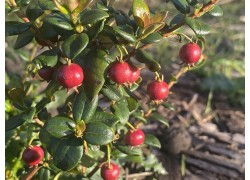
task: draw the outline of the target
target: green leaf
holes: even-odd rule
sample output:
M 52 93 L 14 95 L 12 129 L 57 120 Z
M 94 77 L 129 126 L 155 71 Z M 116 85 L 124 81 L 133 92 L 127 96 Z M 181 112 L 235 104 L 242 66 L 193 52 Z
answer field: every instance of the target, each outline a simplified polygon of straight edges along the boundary
M 73 59 L 83 51 L 87 45 L 89 41 L 87 34 L 83 33 L 79 34 L 75 34 L 69 37 L 63 42 L 62 47 L 62 51 L 68 58 Z
M 187 1 L 190 5 L 196 9 L 198 9 L 202 7 L 202 6 L 201 2 L 200 4 L 198 0 L 187 0 Z
M 134 35 L 126 32 L 122 30 L 122 28 L 118 26 L 114 28 L 115 33 L 121 37 L 125 40 L 132 43 L 136 42 L 136 39 Z
M 185 16 L 182 14 L 178 14 L 175 16 L 174 17 L 171 21 L 170 23 L 170 27 L 174 27 L 176 25 L 181 23 L 185 20 Z
M 175 111 L 175 109 L 173 105 L 167 102 L 165 103 L 160 104 L 166 108 L 171 109 L 169 110 Z
M 223 11 L 220 6 L 216 5 L 214 5 L 214 6 L 208 13 L 213 16 L 218 17 L 223 15 Z
M 18 115 L 12 117 L 8 120 L 5 123 L 5 131 L 9 131 L 18 127 L 27 121 L 31 121 L 32 120 L 34 115 L 35 115 L 36 109 L 33 107 L 30 108 L 24 112 Z
M 40 8 L 41 7 L 37 4 L 31 4 L 27 7 L 26 14 L 26 15 L 30 21 L 34 21 L 45 12 Z
M 144 39 L 144 37 L 146 37 L 152 33 L 158 31 L 164 27 L 165 25 L 165 23 L 163 22 L 159 22 L 161 23 L 155 23 L 148 26 L 144 29 L 143 29 L 142 33 L 142 37 L 140 37 Z
M 20 34 L 28 30 L 32 24 L 30 22 L 28 23 L 24 23 L 13 21 L 7 21 L 9 22 L 5 22 L 5 36 L 11 36 Z
M 52 136 L 56 138 L 62 138 L 66 136 L 70 136 L 70 135 L 74 134 L 74 129 L 76 125 L 74 121 L 68 118 L 57 116 L 50 119 L 45 123 L 43 128 L 45 128 L 48 133 Z
M 155 72 L 159 71 L 161 68 L 160 64 L 153 59 L 152 55 L 143 50 L 137 50 L 135 56 L 138 61 L 142 63 L 146 64 L 146 65 L 150 71 Z
M 62 139 L 56 138 L 52 136 L 47 132 L 45 128 L 42 128 L 39 134 L 39 138 L 46 149 L 52 156 L 53 158 L 53 162 L 56 167 L 64 171 L 67 171 L 74 168 L 77 165 L 81 158 L 83 153 L 83 149 L 82 140 L 79 138 L 74 137 L 67 139 Z
M 41 9 L 44 10 L 58 10 L 54 3 L 52 2 L 54 1 L 43 0 L 39 0 L 38 3 Z
M 82 120 L 86 123 L 88 123 L 91 119 L 95 112 L 98 104 L 98 96 L 96 96 L 91 100 L 88 99 L 83 89 L 79 94 L 77 94 L 74 101 L 73 110 L 73 117 L 76 122 Z
M 130 113 L 131 112 L 135 111 L 139 106 L 138 100 L 134 98 L 130 97 L 126 97 L 127 102 Z
M 91 122 L 93 122 L 98 121 L 103 123 L 110 127 L 114 126 L 115 125 L 119 122 L 119 117 L 118 119 L 115 115 L 105 112 L 96 111 L 92 118 Z
M 121 87 L 117 87 L 117 85 L 108 85 L 104 84 L 102 90 L 101 88 L 101 93 L 106 97 L 111 100 L 116 101 L 120 100 L 123 96 L 123 93 L 122 88 L 124 87 L 119 86 Z
M 50 24 L 45 21 L 44 21 L 40 29 L 40 33 L 41 37 L 42 38 L 46 40 L 50 40 L 58 36 L 59 33 L 56 32 L 56 28 L 55 28 Z
M 96 23 L 88 29 L 87 33 L 89 37 L 90 41 L 96 39 L 101 31 L 103 30 L 105 23 L 106 20 L 105 19 Z
M 93 0 L 79 0 L 79 2 L 78 6 L 74 9 L 72 13 L 76 13 L 77 14 L 81 12 L 88 7 Z
M 132 8 L 133 14 L 134 19 L 136 24 L 141 28 L 144 28 L 144 23 L 149 16 L 150 18 L 150 13 L 149 9 L 147 5 L 144 1 L 145 0 L 133 0 Z
M 150 146 L 156 147 L 157 148 L 161 148 L 161 144 L 157 137 L 153 136 L 155 135 L 149 134 L 145 134 L 145 137 L 144 144 L 146 144 Z
M 83 25 L 92 24 L 107 18 L 108 16 L 109 18 L 109 14 L 106 12 L 102 10 L 98 9 L 91 9 L 93 10 L 88 10 L 83 12 L 81 15 L 81 24 Z
M 87 154 L 83 153 L 82 159 L 81 163 L 82 162 L 81 164 L 85 167 L 89 168 L 90 167 L 91 167 L 97 162 L 94 158 Z
M 55 92 L 61 89 L 63 87 L 56 81 L 52 80 L 48 85 L 45 91 L 46 97 L 47 95 L 48 99 L 52 100 Z
M 41 168 L 38 173 L 38 180 L 48 180 L 50 176 L 50 170 L 46 168 Z
M 187 1 L 188 0 L 172 0 L 172 2 L 177 10 L 183 14 L 188 14 L 190 11 L 190 7 Z
M 117 149 L 123 153 L 130 155 L 141 155 L 142 153 L 141 149 L 139 148 L 135 148 L 131 149 L 131 147 L 125 145 L 121 145 L 116 143 L 115 146 Z
M 84 131 L 83 138 L 85 140 L 89 143 L 93 145 L 105 145 L 113 141 L 114 136 L 114 132 L 111 128 L 104 124 L 100 122 L 91 122 L 86 125 L 86 130 Z
M 160 122 L 168 127 L 169 127 L 169 123 L 167 119 L 164 119 L 166 118 L 157 113 L 152 113 L 150 117 L 148 118 L 153 119 Z
M 13 88 L 8 91 L 8 96 L 10 100 L 14 103 L 18 104 L 19 108 L 19 109 L 24 110 L 25 110 L 26 106 L 24 102 L 25 94 L 24 90 L 21 88 Z
M 138 163 L 142 163 L 142 161 L 143 159 L 141 155 L 130 155 L 128 156 L 127 156 L 125 160 L 128 162 Z
M 36 114 L 38 114 L 47 104 L 51 102 L 47 97 L 44 97 L 42 100 L 37 103 L 35 107 L 36 107 Z
M 15 49 L 18 49 L 23 47 L 31 42 L 34 37 L 34 35 L 32 31 L 31 30 L 27 30 L 29 31 L 26 31 L 23 33 L 19 35 L 18 36 L 14 46 Z
M 58 56 L 59 50 L 58 48 L 52 48 L 54 49 L 47 50 L 42 53 L 33 59 L 35 60 L 31 61 L 37 66 L 40 68 L 44 66 L 48 66 L 52 67 L 56 65 L 58 60 Z
M 106 60 L 106 56 L 107 56 L 106 52 L 98 49 L 91 49 L 91 50 L 86 56 L 85 55 L 81 61 L 83 61 L 82 67 L 84 72 L 84 88 L 88 98 L 91 99 L 92 99 L 96 96 L 97 96 L 103 85 L 105 81 L 104 76 L 105 71 L 108 65 L 107 61 Z
M 32 0 L 21 0 L 21 5 L 22 7 L 27 6 L 30 2 Z
M 83 149 L 82 140 L 79 138 L 74 137 L 70 139 L 65 139 L 61 140 L 59 144 L 56 149 L 54 154 L 52 154 L 53 158 L 53 162 L 55 165 L 55 166 L 64 171 L 67 171 L 72 169 L 77 165 L 83 154 Z
M 49 15 L 45 18 L 44 17 L 44 22 L 48 23 L 49 24 L 54 27 L 59 28 L 57 29 L 72 30 L 73 28 L 71 22 L 67 16 L 61 13 L 53 13 Z
M 197 36 L 200 36 L 204 35 L 209 34 L 211 30 L 210 26 L 198 20 L 188 17 L 186 17 L 185 20 L 188 26 L 194 31 Z
M 155 32 L 150 34 L 145 38 L 140 41 L 145 44 L 149 44 L 158 42 L 163 39 L 162 35 L 160 34 L 161 33 Z
M 110 108 L 114 115 L 116 115 L 119 119 L 121 124 L 122 122 L 123 126 L 128 121 L 130 113 L 129 112 L 128 104 L 126 100 L 127 99 L 122 99 L 118 101 L 115 101 L 117 102 L 110 107 Z

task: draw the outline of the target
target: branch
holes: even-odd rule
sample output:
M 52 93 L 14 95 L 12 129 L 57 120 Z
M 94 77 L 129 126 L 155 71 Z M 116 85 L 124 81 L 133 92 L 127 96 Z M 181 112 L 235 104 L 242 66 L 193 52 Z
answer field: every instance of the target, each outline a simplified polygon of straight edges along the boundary
M 38 171 L 42 166 L 38 167 L 39 166 L 35 166 L 31 168 L 27 174 L 24 174 L 21 178 L 20 176 L 20 180 L 31 180 L 32 178 Z

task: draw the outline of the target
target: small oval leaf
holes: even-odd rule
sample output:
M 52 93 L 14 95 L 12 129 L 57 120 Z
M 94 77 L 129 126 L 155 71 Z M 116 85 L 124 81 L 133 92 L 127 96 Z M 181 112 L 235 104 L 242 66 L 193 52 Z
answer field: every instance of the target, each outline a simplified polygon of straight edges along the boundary
M 128 121 L 130 113 L 129 111 L 128 104 L 126 100 L 127 99 L 122 99 L 118 101 L 110 107 L 110 108 L 114 115 L 116 115 L 119 119 L 121 124 L 122 122 L 123 126 Z
M 161 148 L 161 144 L 157 137 L 153 136 L 155 135 L 149 134 L 145 134 L 145 137 L 144 144 L 146 144 L 150 146 L 156 147 L 157 148 Z
M 145 38 L 140 41 L 145 44 L 149 44 L 158 42 L 163 39 L 162 35 L 160 34 L 161 33 L 155 32 L 150 34 Z
M 187 1 L 188 0 L 172 0 L 172 2 L 177 10 L 183 14 L 188 14 L 190 11 L 190 7 Z
M 214 6 L 208 13 L 213 16 L 218 17 L 223 15 L 223 11 L 220 6 L 216 5 L 214 5 Z
M 24 23 L 13 21 L 7 21 L 9 22 L 5 22 L 5 36 L 11 36 L 20 34 L 28 30 L 32 24 L 33 23 Z
M 83 25 L 92 24 L 107 18 L 108 16 L 109 18 L 109 14 L 106 12 L 102 10 L 98 9 L 91 9 L 93 10 L 88 10 L 84 11 L 81 15 L 81 22 Z
M 144 22 L 150 17 L 150 13 L 149 9 L 147 5 L 144 1 L 145 0 L 133 0 L 132 8 L 133 14 L 134 20 L 135 18 L 135 22 L 140 28 L 144 28 L 145 23 Z
M 91 122 L 86 125 L 86 129 L 83 135 L 83 139 L 87 141 L 89 143 L 93 145 L 105 145 L 113 141 L 114 136 L 114 132 L 111 128 L 104 124 L 100 122 Z
M 58 56 L 59 50 L 58 48 L 55 48 L 45 51 L 33 59 L 35 60 L 31 61 L 37 66 L 40 68 L 44 66 L 48 66 L 52 67 L 56 65 L 58 60 Z
M 92 118 L 91 122 L 95 122 L 96 121 L 101 122 L 105 124 L 110 127 L 114 126 L 115 125 L 119 122 L 119 117 L 118 119 L 115 115 L 105 112 L 96 111 Z
M 44 22 L 48 23 L 49 24 L 54 27 L 61 29 L 68 30 L 72 30 L 73 28 L 70 20 L 69 17 L 61 13 L 52 13 L 49 15 L 45 18 L 44 17 Z
M 123 96 L 122 86 L 118 87 L 116 86 L 118 85 L 108 85 L 104 84 L 102 90 L 101 88 L 101 93 L 106 97 L 111 100 L 116 101 L 120 100 Z
M 204 35 L 209 34 L 211 30 L 210 26 L 198 20 L 188 17 L 186 17 L 185 20 L 187 25 L 194 31 L 197 36 L 201 36 Z
M 14 46 L 15 49 L 18 49 L 23 47 L 31 42 L 34 37 L 34 33 L 30 30 L 27 30 L 29 31 L 26 31 L 23 33 L 19 35 L 18 36 Z

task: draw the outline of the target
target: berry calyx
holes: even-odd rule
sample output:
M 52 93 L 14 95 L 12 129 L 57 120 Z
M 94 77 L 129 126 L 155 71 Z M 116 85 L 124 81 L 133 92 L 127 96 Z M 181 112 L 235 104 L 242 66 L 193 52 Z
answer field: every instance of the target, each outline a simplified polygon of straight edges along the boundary
M 56 76 L 56 80 L 64 87 L 68 90 L 72 88 L 76 88 L 76 87 L 81 85 L 84 78 L 84 74 L 82 69 L 80 65 L 73 63 L 69 63 L 71 64 L 65 64 L 58 68 Z
M 122 62 L 116 61 L 114 62 L 110 65 L 108 73 L 111 80 L 118 84 L 122 84 L 127 83 L 130 81 L 132 74 L 132 73 L 131 69 L 128 63 L 126 62 Z
M 38 73 L 41 78 L 47 81 L 48 81 L 52 80 L 53 74 L 55 69 L 53 67 L 45 66 L 44 67 L 38 70 Z
M 195 43 L 188 43 L 184 45 L 180 48 L 179 55 L 181 59 L 184 62 L 182 63 L 189 64 L 193 64 L 199 61 L 199 60 L 201 56 L 202 52 L 199 46 Z
M 42 160 L 44 156 L 44 152 L 42 148 L 39 146 L 31 146 L 33 147 L 29 147 L 25 149 L 22 155 L 22 157 L 23 161 L 29 165 L 30 166 L 36 165 L 40 163 Z
M 101 168 L 101 175 L 104 180 L 114 180 L 118 179 L 118 178 L 120 174 L 120 170 L 118 166 L 119 165 L 113 164 L 115 163 L 110 163 L 110 167 L 109 168 L 108 163 L 104 164 Z
M 151 100 L 160 101 L 167 97 L 169 92 L 168 84 L 163 81 L 161 81 L 155 80 L 150 83 L 149 83 L 147 87 L 147 91 L 149 95 Z
M 129 130 L 126 135 L 125 138 L 126 143 L 131 146 L 137 146 L 143 143 L 145 138 L 144 132 L 140 129 L 136 129 L 134 130 Z
M 140 75 L 140 69 L 136 67 L 131 67 L 132 74 L 130 80 L 129 81 L 130 83 L 134 83 L 139 79 Z

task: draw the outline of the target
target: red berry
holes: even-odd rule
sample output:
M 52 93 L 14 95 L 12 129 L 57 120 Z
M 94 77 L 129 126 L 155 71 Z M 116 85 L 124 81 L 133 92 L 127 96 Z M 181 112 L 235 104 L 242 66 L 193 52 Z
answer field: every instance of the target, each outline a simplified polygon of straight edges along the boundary
M 159 81 L 155 80 L 156 81 L 152 81 L 147 87 L 147 91 L 149 95 L 152 100 L 161 100 L 167 97 L 169 92 L 168 84 L 163 81 Z
M 68 89 L 76 87 L 82 84 L 82 82 L 84 78 L 83 70 L 82 69 L 78 64 L 72 63 L 69 65 L 63 65 L 58 69 L 56 77 L 57 81 L 64 87 Z
M 131 130 L 128 131 L 125 137 L 126 143 L 132 146 L 137 146 L 143 143 L 144 141 L 145 136 L 142 130 L 141 129 L 138 129 L 134 130 L 131 131 Z
M 108 164 L 103 165 L 101 169 L 101 175 L 104 180 L 115 180 L 119 177 L 120 173 L 120 171 L 118 165 L 114 164 L 115 163 L 110 163 L 110 167 L 109 169 Z
M 140 69 L 135 67 L 131 67 L 132 74 L 129 82 L 132 83 L 136 82 L 140 76 Z
M 42 148 L 39 146 L 31 146 L 33 147 L 29 147 L 25 149 L 22 155 L 22 157 L 23 161 L 29 165 L 30 166 L 36 165 L 40 162 L 41 162 L 44 156 L 44 152 Z
M 122 62 L 116 61 L 112 63 L 109 68 L 109 73 L 108 71 L 110 79 L 118 84 L 123 84 L 129 82 L 131 78 L 132 74 L 131 68 L 130 67 L 128 63 L 124 62 Z
M 53 67 L 44 66 L 44 67 L 38 70 L 38 73 L 41 78 L 48 81 L 51 80 L 52 80 L 54 69 Z
M 193 43 L 188 43 L 184 45 L 180 48 L 179 55 L 183 62 L 187 64 L 192 64 L 198 62 L 200 58 L 202 53 L 200 48 L 197 44 Z

